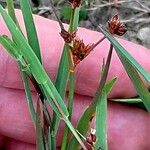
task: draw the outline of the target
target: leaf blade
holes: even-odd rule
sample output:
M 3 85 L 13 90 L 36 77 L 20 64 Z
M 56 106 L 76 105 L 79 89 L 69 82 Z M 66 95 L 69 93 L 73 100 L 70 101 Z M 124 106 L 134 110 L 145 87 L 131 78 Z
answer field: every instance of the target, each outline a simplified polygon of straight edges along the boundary
M 37 35 L 36 29 L 33 18 L 32 14 L 32 10 L 30 4 L 28 0 L 20 0 L 20 3 L 23 16 L 25 24 L 27 36 L 30 47 L 31 46 L 35 53 L 41 63 L 42 63 L 42 59 L 41 56 L 39 43 Z
M 122 56 L 120 57 L 125 57 L 128 61 L 129 62 L 134 66 L 134 69 L 135 67 L 138 71 L 146 80 L 147 81 L 150 83 L 150 75 L 137 61 L 123 48 L 115 38 L 106 31 L 100 26 L 99 27 L 99 28 L 106 38 L 111 42 L 115 49 L 118 55 Z

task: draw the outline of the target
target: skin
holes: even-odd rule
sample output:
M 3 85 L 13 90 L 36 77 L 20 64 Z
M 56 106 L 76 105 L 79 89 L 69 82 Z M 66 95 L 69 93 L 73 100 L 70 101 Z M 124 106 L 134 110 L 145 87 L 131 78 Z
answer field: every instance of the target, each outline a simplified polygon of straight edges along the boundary
M 7 54 L 5 50 L 1 47 L 0 50 L 0 112 L 1 119 L 0 124 L 0 148 L 4 147 L 8 150 L 18 150 L 22 149 L 27 150 L 35 150 L 35 132 L 28 109 L 22 83 L 16 62 Z M 150 115 L 144 110 L 126 105 L 120 104 L 110 101 L 108 107 L 108 138 L 109 150 L 149 150 L 150 146 Z M 73 123 L 75 124 L 89 103 L 90 103 L 98 85 L 101 66 L 102 66 L 103 58 L 107 56 L 109 46 L 109 42 L 105 40 L 83 61 L 78 66 L 76 69 L 76 84 Z M 59 34 L 60 31 L 58 23 L 43 18 L 35 15 L 35 21 L 38 33 L 43 58 L 44 66 L 53 82 L 55 80 L 58 64 L 64 43 Z M 118 79 L 117 82 L 110 95 L 109 94 L 109 99 L 114 98 L 119 98 L 132 97 L 137 95 L 131 82 L 119 60 L 116 53 L 114 51 L 110 70 L 108 80 L 117 75 Z M 121 43 L 148 72 L 150 72 L 150 64 L 149 60 L 150 54 L 149 50 L 139 45 L 126 41 L 122 39 L 118 39 Z M 103 36 L 100 33 L 81 28 L 78 28 L 78 37 L 84 40 L 86 44 L 95 42 Z M 1 17 L 0 19 L 0 34 L 5 34 L 10 35 Z M 65 124 L 61 123 L 58 139 L 58 145 L 61 145 L 62 130 Z M 17 11 L 18 20 L 24 30 L 21 14 Z M 37 97 L 33 89 L 34 102 L 36 103 Z

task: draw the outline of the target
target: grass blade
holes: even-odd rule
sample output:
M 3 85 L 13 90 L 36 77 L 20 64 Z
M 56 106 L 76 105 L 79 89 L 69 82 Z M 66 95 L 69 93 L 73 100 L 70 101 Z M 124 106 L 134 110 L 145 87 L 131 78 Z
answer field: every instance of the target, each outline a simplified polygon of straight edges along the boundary
M 71 121 L 72 114 L 73 102 L 74 95 L 75 85 L 75 76 L 74 72 L 70 72 L 69 79 L 70 77 L 69 88 L 69 92 L 68 101 L 68 105 L 69 119 Z M 64 131 L 62 143 L 61 148 L 61 150 L 66 150 L 68 142 L 69 129 L 66 124 Z
M 134 67 L 124 58 L 119 55 L 120 59 L 121 60 L 123 65 L 126 70 L 126 71 L 128 74 L 128 75 L 132 81 L 133 84 L 136 90 L 144 104 L 144 105 L 149 113 L 150 111 L 150 94 L 148 89 L 140 77 L 138 73 Z
M 19 27 L 19 24 L 16 17 L 14 9 L 14 4 L 13 0 L 6 0 L 7 4 L 8 13 L 11 17 L 14 22 L 15 22 L 18 27 Z
M 2 35 L 1 37 L 0 35 L 0 42 L 7 51 L 13 58 L 17 59 L 22 56 L 21 53 L 17 48 L 17 47 L 13 41 L 9 39 L 6 35 Z
M 139 73 L 150 83 L 150 75 L 137 61 L 123 48 L 115 38 L 106 31 L 100 26 L 99 27 L 99 28 L 106 38 L 111 42 L 115 49 L 117 53 L 120 57 L 124 57 L 126 60 L 127 61 L 131 64 L 132 64 L 135 69 L 136 67 L 136 71 L 137 69 Z
M 12 54 L 12 56 L 18 60 L 18 64 L 20 68 L 20 70 L 23 70 L 24 68 L 24 64 L 21 63 L 24 61 L 20 61 L 20 57 L 21 59 L 22 57 L 14 42 L 10 40 L 7 36 L 0 36 L 0 42 L 7 51 Z M 34 107 L 32 98 L 31 93 L 28 82 L 26 73 L 23 71 L 21 71 L 22 75 L 23 83 L 24 83 L 25 91 L 27 96 L 27 100 L 29 107 L 32 118 L 32 119 L 34 122 L 34 124 L 36 120 L 36 116 Z
M 112 99 L 112 101 L 122 103 L 129 104 L 131 106 L 140 108 L 146 110 L 146 109 L 141 99 L 139 98 L 132 98 L 130 99 Z
M 32 14 L 32 10 L 30 4 L 28 0 L 20 0 L 21 9 L 22 11 L 25 24 L 27 35 L 29 45 L 31 46 L 35 53 L 41 63 L 42 63 L 41 55 L 40 51 L 40 47 L 39 44 L 36 30 Z
M 22 70 L 24 69 L 23 66 L 20 61 L 18 61 L 18 65 L 20 69 L 22 77 L 23 83 L 24 83 L 25 91 L 27 99 L 27 101 L 31 115 L 32 119 L 34 123 L 35 126 L 36 123 L 36 113 L 34 107 L 31 93 L 30 88 L 28 83 L 27 74 L 23 71 Z M 0 41 L 2 42 L 0 42 L 12 55 L 14 54 L 15 54 L 15 56 L 13 56 L 17 58 L 18 56 L 19 55 L 20 55 L 19 50 L 17 52 L 16 49 L 17 49 L 15 43 L 8 38 L 9 37 L 3 36 L 1 38 L 0 36 Z M 7 0 L 8 13 L 12 19 L 18 27 L 19 28 L 20 28 L 16 17 L 14 9 L 14 5 L 13 0 Z M 17 54 L 14 53 L 19 53 Z
M 36 113 L 34 108 L 32 96 L 28 81 L 27 74 L 23 71 L 21 71 L 22 79 L 24 84 L 26 96 L 27 98 L 27 102 L 29 107 L 33 122 L 34 122 L 35 125 L 36 121 Z M 19 63 L 20 70 L 22 70 L 23 69 L 21 64 Z
M 102 91 L 102 93 L 100 97 L 99 98 L 96 108 L 96 141 L 95 148 L 96 150 L 100 148 L 103 150 L 108 150 L 107 139 L 107 95 L 105 91 Z
M 86 134 L 89 128 L 89 123 L 92 117 L 96 110 L 96 104 L 91 103 L 85 111 L 81 117 L 79 121 L 77 126 L 77 130 L 84 136 L 86 136 Z M 70 142 L 69 141 L 68 150 L 71 150 L 69 149 L 74 150 L 75 150 L 79 148 L 79 146 L 75 138 L 72 138 Z M 107 83 L 106 84 L 104 88 L 105 91 L 110 92 L 117 79 L 118 78 L 115 78 L 113 79 Z M 97 101 L 95 98 L 92 100 Z
M 44 88 L 48 88 L 46 90 L 50 91 L 49 92 L 53 91 L 54 97 L 55 99 L 49 101 L 52 106 L 52 108 L 58 113 L 56 114 L 60 116 L 60 112 L 56 106 L 55 103 L 57 103 L 63 111 L 66 116 L 68 116 L 68 112 L 63 100 L 62 99 L 51 81 L 48 76 L 38 59 L 32 49 L 29 45 L 20 31 L 15 24 L 2 7 L 1 5 L 0 7 L 0 11 L 4 19 L 9 30 L 14 38 L 17 45 L 20 48 L 22 56 L 24 56 L 28 62 L 33 75 L 37 82 L 38 83 L 42 85 L 43 85 Z
M 42 124 L 41 119 L 42 121 L 41 115 L 40 100 L 38 100 L 37 103 L 36 119 L 36 135 L 37 133 L 36 137 L 36 141 L 37 149 L 40 150 L 45 150 L 44 141 L 44 137 L 43 133 Z
M 130 99 L 113 99 L 111 100 L 117 102 L 130 103 L 128 104 L 132 103 L 130 104 L 134 103 L 132 104 L 137 103 L 142 103 L 142 100 L 139 98 L 130 98 L 132 99 L 128 98 Z

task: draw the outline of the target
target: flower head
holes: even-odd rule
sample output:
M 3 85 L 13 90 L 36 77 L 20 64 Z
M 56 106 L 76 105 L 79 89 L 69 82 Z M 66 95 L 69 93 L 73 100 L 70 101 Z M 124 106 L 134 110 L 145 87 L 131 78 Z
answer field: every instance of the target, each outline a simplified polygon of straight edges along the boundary
M 89 145 L 93 146 L 96 142 L 96 130 L 91 128 L 90 134 L 86 137 L 86 141 Z
M 72 4 L 73 8 L 79 7 L 81 2 L 81 0 L 70 0 L 68 1 Z
M 66 43 L 71 43 L 76 36 L 76 31 L 71 33 L 68 32 L 64 29 L 62 29 L 60 33 L 60 34 Z
M 119 15 L 117 15 L 113 16 L 110 20 L 109 22 L 108 20 L 108 29 L 111 34 L 115 34 L 121 36 L 126 33 L 127 30 L 125 25 L 122 23 L 121 22 L 118 16 Z
M 89 45 L 85 45 L 83 41 L 84 40 L 82 40 L 75 38 L 73 41 L 73 45 L 71 49 L 73 58 L 74 66 L 75 66 L 81 62 L 79 61 L 82 61 L 93 49 L 93 44 L 91 45 L 87 44 Z

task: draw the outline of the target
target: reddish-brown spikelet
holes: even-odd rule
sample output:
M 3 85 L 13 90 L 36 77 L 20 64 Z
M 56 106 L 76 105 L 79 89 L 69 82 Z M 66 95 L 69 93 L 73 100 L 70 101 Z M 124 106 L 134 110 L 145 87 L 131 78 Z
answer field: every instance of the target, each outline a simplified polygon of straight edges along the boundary
M 76 31 L 71 33 L 68 32 L 64 29 L 62 29 L 60 33 L 61 37 L 63 38 L 66 43 L 71 43 L 76 36 Z
M 127 30 L 125 25 L 122 23 L 121 22 L 118 16 L 119 15 L 114 15 L 110 20 L 109 22 L 108 20 L 108 29 L 111 34 L 115 34 L 121 36 L 126 33 Z
M 91 146 L 93 146 L 96 142 L 96 138 L 95 131 L 96 133 L 95 129 L 92 129 L 92 127 L 90 133 L 86 138 L 86 142 Z
M 81 2 L 81 0 L 70 0 L 68 1 L 72 4 L 73 8 L 79 7 Z
M 75 38 L 73 41 L 73 47 L 71 49 L 73 58 L 74 66 L 75 66 L 81 62 L 79 61 L 82 61 L 93 49 L 93 44 L 89 45 L 90 44 L 86 45 L 84 44 L 83 40 L 82 40 Z

